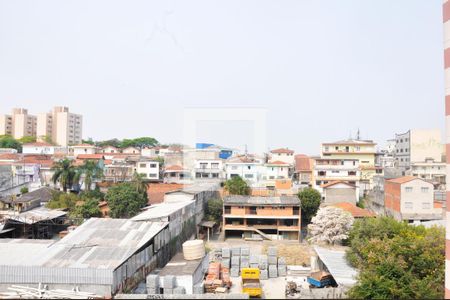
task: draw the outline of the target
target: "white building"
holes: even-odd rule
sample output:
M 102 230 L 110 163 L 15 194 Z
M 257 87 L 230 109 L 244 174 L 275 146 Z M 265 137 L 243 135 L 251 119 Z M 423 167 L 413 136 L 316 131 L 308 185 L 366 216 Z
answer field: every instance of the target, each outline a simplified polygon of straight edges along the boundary
M 224 167 L 222 159 L 195 159 L 195 166 L 193 170 L 193 178 L 198 179 L 224 179 L 224 173 L 223 169 Z
M 17 139 L 27 136 L 36 136 L 37 119 L 36 116 L 28 114 L 28 110 L 23 108 L 14 108 L 11 115 L 0 115 L 0 135 L 10 135 Z
M 135 147 L 127 147 L 122 150 L 122 153 L 127 154 L 141 154 L 141 153 L 140 149 L 139 149 Z
M 397 166 L 404 169 L 409 169 L 412 163 L 419 162 L 423 162 L 427 159 L 434 159 L 434 161 L 439 162 L 442 160 L 442 152 L 441 133 L 439 129 L 421 130 L 423 129 L 414 129 L 401 134 L 396 134 L 395 138 L 396 142 L 395 149 L 395 155 Z
M 321 158 L 315 160 L 313 172 L 313 188 L 314 188 L 323 194 L 323 190 L 322 186 L 335 181 L 343 181 L 355 186 L 359 195 L 360 192 L 360 180 L 361 172 L 359 166 L 359 159 L 333 159 Z
M 287 148 L 278 148 L 280 149 L 275 149 L 270 151 L 271 161 L 280 161 L 288 164 L 293 166 L 295 162 L 294 153 L 294 151 Z
M 117 148 L 113 146 L 108 146 L 110 145 L 103 147 L 102 146 L 101 153 L 114 153 L 112 154 L 117 153 L 115 154 L 119 153 L 120 153 L 120 149 Z
M 288 179 L 289 177 L 289 164 L 285 162 L 281 161 L 271 161 L 273 162 L 266 163 L 265 166 L 265 173 L 263 176 L 264 179 L 269 180 L 284 179 Z
M 252 155 L 242 155 L 240 156 L 232 157 L 225 162 L 226 180 L 236 176 L 239 176 L 248 182 L 252 185 L 256 184 L 262 178 L 265 173 L 265 168 L 264 163 L 262 158 L 259 158 Z
M 22 147 L 22 153 L 27 154 L 41 154 L 52 155 L 56 153 L 66 153 L 67 149 L 63 147 L 53 145 L 48 143 L 40 142 L 34 142 L 36 143 L 32 143 L 24 144 Z
M 78 145 L 70 146 L 69 149 L 70 154 L 76 157 L 81 154 L 96 154 L 97 148 L 95 145 L 87 144 L 80 144 Z
M 160 176 L 160 166 L 158 161 L 152 160 L 148 160 L 142 159 L 136 163 L 136 172 L 143 175 L 145 179 L 151 180 L 155 180 L 156 181 L 161 179 Z
M 416 162 L 411 164 L 411 169 L 407 172 L 411 175 L 425 180 L 431 183 L 439 189 L 445 190 L 446 178 L 446 162 L 436 162 L 432 159 L 427 159 L 423 162 Z

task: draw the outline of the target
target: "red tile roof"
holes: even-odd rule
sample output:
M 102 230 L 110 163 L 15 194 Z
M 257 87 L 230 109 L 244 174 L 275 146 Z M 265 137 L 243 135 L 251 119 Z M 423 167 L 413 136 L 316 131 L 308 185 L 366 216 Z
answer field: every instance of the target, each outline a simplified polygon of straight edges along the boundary
M 51 147 L 55 146 L 49 143 L 43 142 L 35 142 L 31 143 L 27 143 L 22 146 L 41 147 Z
M 93 159 L 95 160 L 104 159 L 104 154 L 79 154 L 77 157 L 77 159 Z
M 183 167 L 182 167 L 178 165 L 170 165 L 172 166 L 167 166 L 165 169 L 165 171 L 180 171 L 184 170 Z
M 272 161 L 267 163 L 269 164 L 267 165 L 288 165 L 288 164 L 282 161 Z
M 287 148 L 278 148 L 280 149 L 276 149 L 269 151 L 272 153 L 277 153 L 279 154 L 284 153 L 293 154 L 294 152 L 294 151 Z
M 303 154 L 297 154 L 299 155 L 295 155 L 295 171 L 299 172 L 300 171 L 312 171 L 312 167 L 311 162 L 309 157 Z
M 405 177 L 400 177 L 392 179 L 386 180 L 386 181 L 399 184 L 407 183 L 408 182 L 416 179 L 420 179 L 420 178 L 413 176 L 403 176 Z
M 339 184 L 345 184 L 351 187 L 355 188 L 355 186 L 345 181 L 339 180 L 337 181 L 333 181 L 329 182 L 326 184 L 322 184 L 321 187 L 323 188 L 327 188 L 334 185 Z
M 331 205 L 332 206 L 337 207 L 352 214 L 353 218 L 371 217 L 375 217 L 375 214 L 365 209 L 360 208 L 353 204 L 348 202 L 342 202 Z
M 20 159 L 20 154 L 14 153 L 2 153 L 4 154 L 0 154 L 0 160 L 16 160 Z

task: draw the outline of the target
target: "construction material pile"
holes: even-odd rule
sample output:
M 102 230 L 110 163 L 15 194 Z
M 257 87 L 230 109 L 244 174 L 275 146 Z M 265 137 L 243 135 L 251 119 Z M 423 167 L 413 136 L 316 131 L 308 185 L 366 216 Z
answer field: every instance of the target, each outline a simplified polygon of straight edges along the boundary
M 179 295 L 186 294 L 186 289 L 181 286 L 177 286 L 176 277 L 171 275 L 167 275 L 162 277 L 163 283 L 163 294 L 174 294 Z M 147 294 L 155 295 L 160 293 L 160 276 L 156 274 L 149 274 L 146 278 L 146 282 Z
M 231 287 L 230 269 L 219 262 L 210 262 L 206 278 L 204 282 L 204 289 L 206 293 L 222 293 L 226 290 Z
M 287 265 L 285 257 L 278 257 L 278 252 L 277 247 L 272 246 L 267 249 L 268 255 L 256 255 L 250 254 L 250 247 L 244 247 L 222 248 L 222 263 L 225 267 L 229 267 L 231 277 L 239 277 L 243 268 L 260 268 L 260 280 L 266 280 L 269 278 L 275 278 L 281 276 L 286 276 L 287 270 Z

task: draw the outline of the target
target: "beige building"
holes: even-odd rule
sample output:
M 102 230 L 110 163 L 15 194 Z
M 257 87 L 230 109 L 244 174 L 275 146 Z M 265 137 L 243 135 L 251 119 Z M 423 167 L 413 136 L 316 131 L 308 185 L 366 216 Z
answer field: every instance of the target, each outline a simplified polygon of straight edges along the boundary
M 39 114 L 37 124 L 37 135 L 40 140 L 45 140 L 46 137 L 50 137 L 52 142 L 61 146 L 75 145 L 82 143 L 82 116 L 78 114 L 70 113 L 68 107 L 54 107 L 52 111 L 48 113 Z
M 10 135 L 17 139 L 27 136 L 36 136 L 37 119 L 36 116 L 28 114 L 28 110 L 23 108 L 14 108 L 11 115 L 4 115 L 0 116 L 0 135 Z

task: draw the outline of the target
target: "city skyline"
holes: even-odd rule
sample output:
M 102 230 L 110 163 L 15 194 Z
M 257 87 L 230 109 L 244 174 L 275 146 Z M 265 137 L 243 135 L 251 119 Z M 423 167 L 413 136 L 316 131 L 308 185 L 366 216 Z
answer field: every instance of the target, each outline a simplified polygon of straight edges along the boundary
M 27 107 L 31 113 L 41 111 L 40 107 L 67 106 L 84 116 L 84 138 L 104 139 L 137 136 L 154 136 L 164 143 L 181 142 L 183 110 L 192 107 L 258 107 L 267 109 L 267 141 L 270 148 L 288 146 L 299 152 L 317 154 L 321 142 L 347 138 L 360 129 L 362 137 L 372 139 L 380 143 L 412 128 L 444 128 L 442 105 L 444 93 L 441 1 L 397 1 L 375 1 L 368 6 L 354 1 L 335 3 L 323 1 L 290 1 L 281 6 L 268 2 L 248 3 L 244 4 L 232 1 L 216 6 L 200 1 L 190 4 L 174 2 L 137 2 L 131 6 L 122 6 L 115 2 L 108 2 L 108 11 L 101 1 L 77 6 L 51 1 L 34 4 L 32 9 L 26 9 L 26 2 L 5 2 L 0 2 L 0 109 L 4 114 L 14 107 Z M 249 124 L 222 124 L 218 122 L 199 132 L 199 140 L 242 148 L 253 130 Z M 98 14 L 102 14 L 102 22 L 98 23 Z M 252 14 L 251 22 L 245 17 Z

